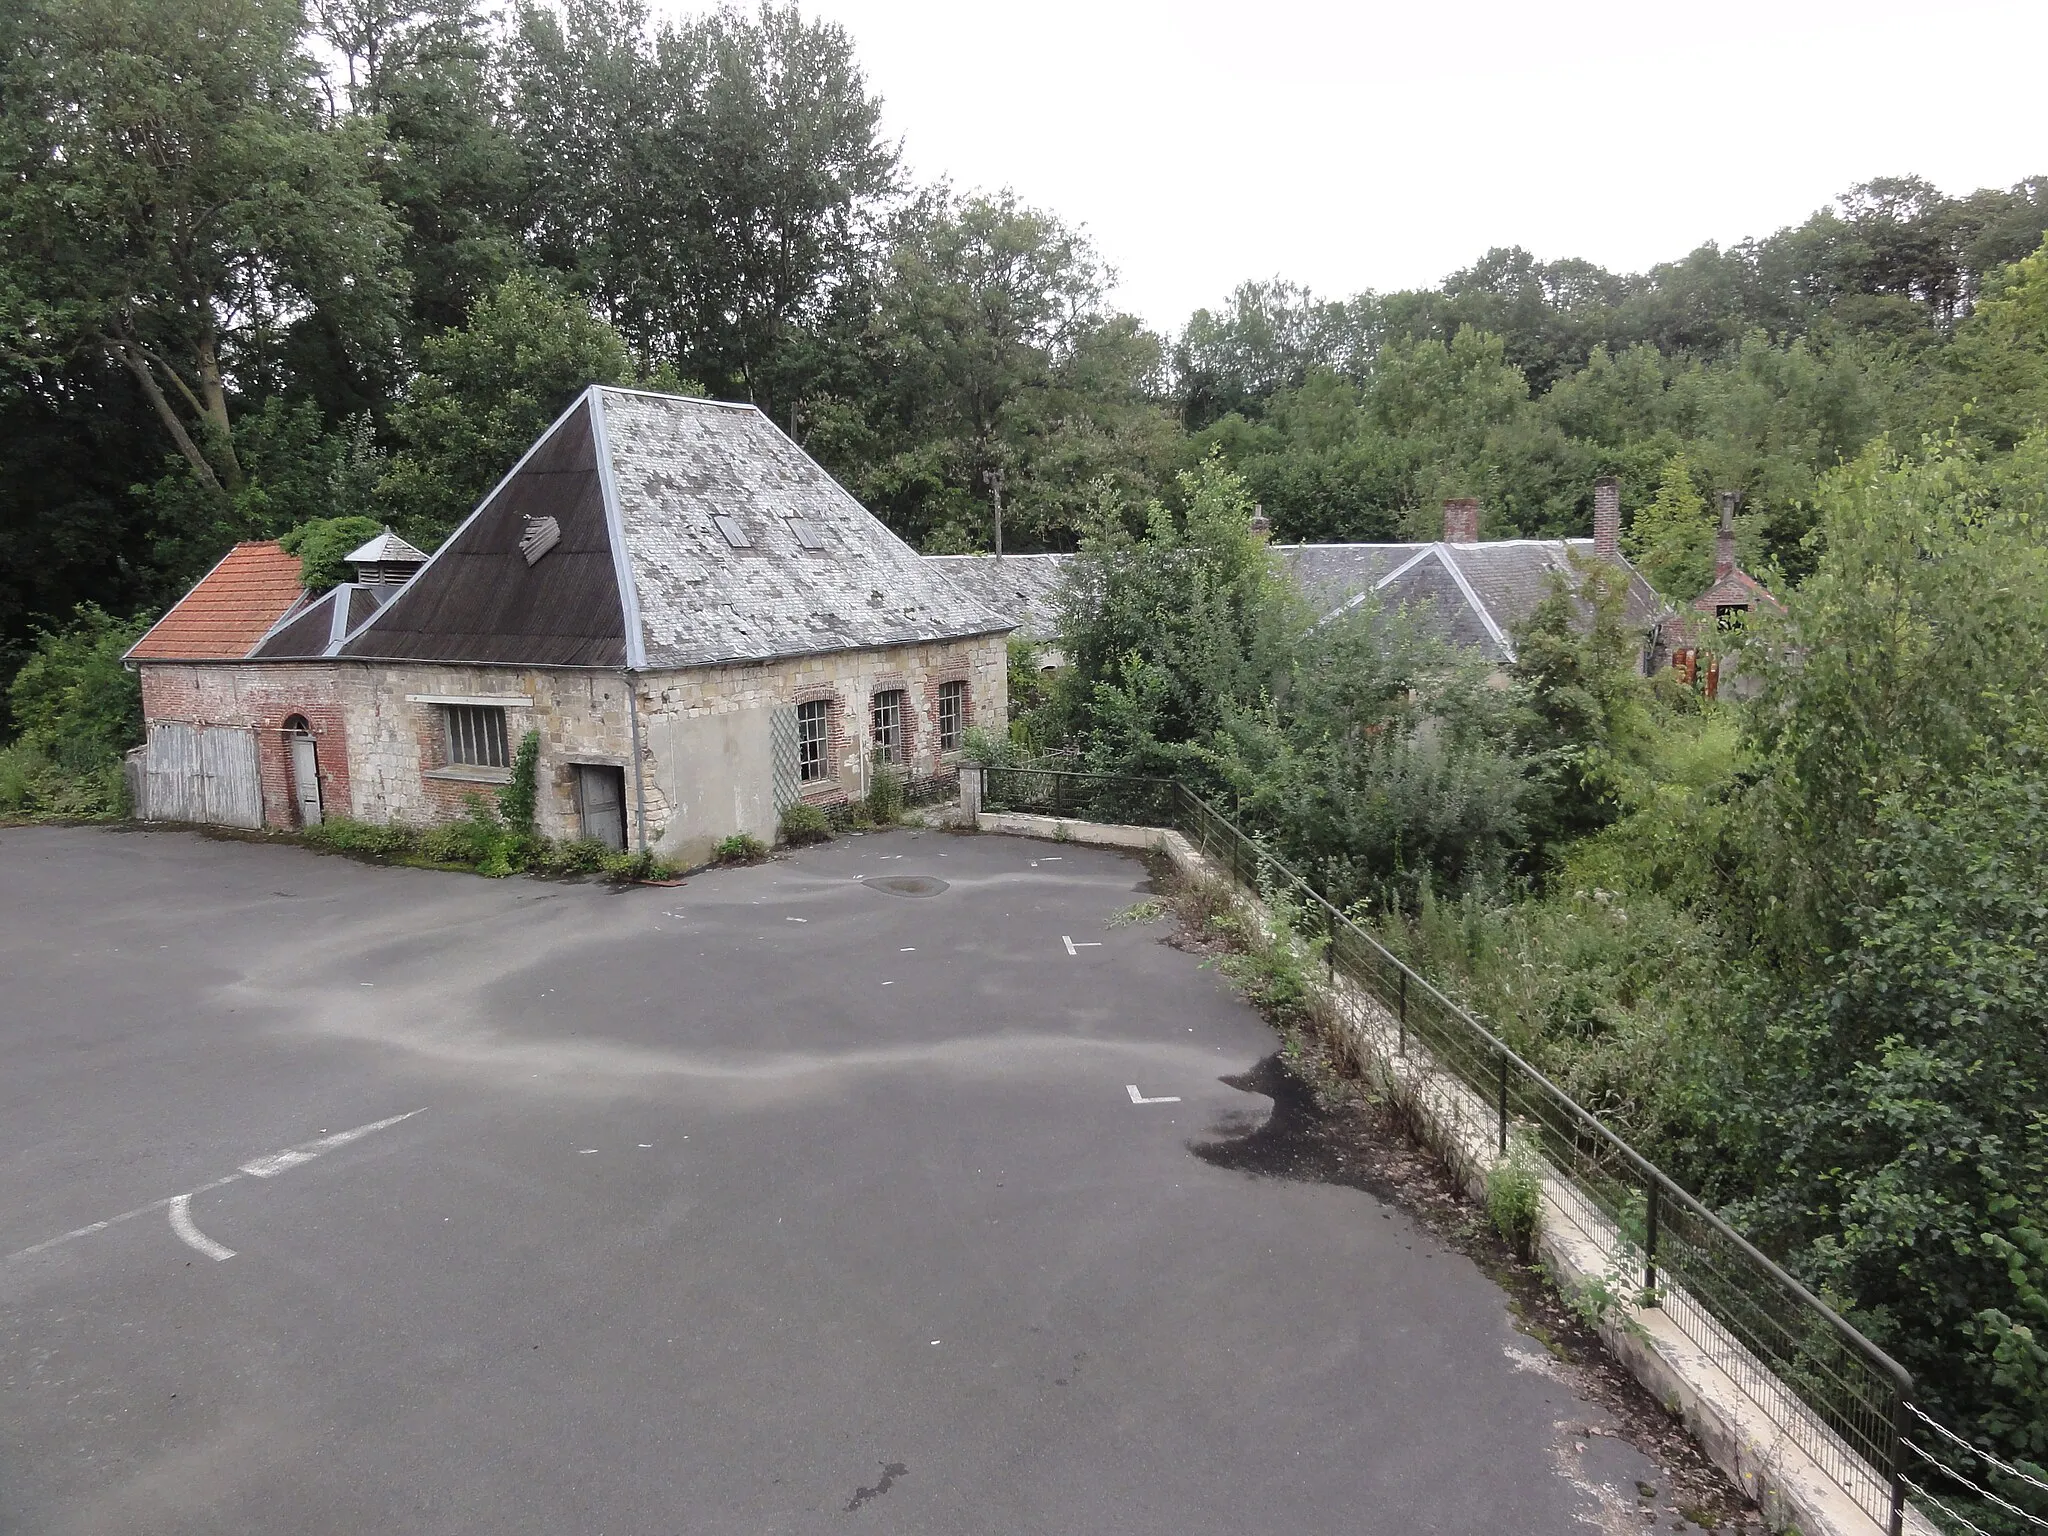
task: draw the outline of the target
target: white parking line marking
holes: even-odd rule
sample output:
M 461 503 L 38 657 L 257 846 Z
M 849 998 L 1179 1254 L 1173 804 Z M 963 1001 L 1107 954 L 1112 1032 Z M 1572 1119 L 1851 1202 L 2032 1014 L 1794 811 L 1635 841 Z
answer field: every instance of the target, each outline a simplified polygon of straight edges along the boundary
M 186 1244 L 202 1254 L 217 1261 L 224 1261 L 235 1256 L 235 1251 L 209 1238 L 196 1227 L 192 1220 L 189 1209 L 191 1194 L 184 1194 L 173 1198 L 169 1203 L 169 1222 L 174 1233 Z
M 1152 1097 L 1148 1098 L 1142 1095 L 1137 1085 L 1127 1083 L 1127 1089 L 1131 1102 L 1136 1105 L 1167 1103 L 1177 1103 L 1181 1101 L 1178 1096 Z
M 28 1257 L 159 1209 L 190 1201 L 193 1196 L 216 1189 L 247 1175 L 266 1179 L 330 1150 L 421 1113 L 420 1109 L 325 1137 L 246 1164 L 238 1171 L 201 1185 L 181 1195 L 166 1197 L 92 1224 L 59 1235 L 6 1255 L 2 1262 Z M 173 1224 L 175 1229 L 178 1220 L 174 1213 Z
M 337 1148 L 374 1132 L 397 1124 L 424 1111 L 415 1110 L 318 1139 L 242 1165 L 240 1171 L 259 1178 L 270 1178 L 287 1169 L 309 1161 L 324 1152 Z
M 1079 947 L 1102 947 L 1102 941 L 1074 941 L 1070 936 L 1062 935 L 1062 940 L 1067 952 L 1071 956 L 1077 956 Z

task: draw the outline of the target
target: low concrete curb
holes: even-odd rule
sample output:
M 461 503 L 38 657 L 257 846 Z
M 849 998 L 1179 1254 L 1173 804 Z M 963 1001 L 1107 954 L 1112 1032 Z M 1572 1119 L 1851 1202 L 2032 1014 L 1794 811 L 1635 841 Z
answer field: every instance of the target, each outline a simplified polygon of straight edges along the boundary
M 1883 1476 L 1853 1456 L 1784 1385 L 1681 1291 L 1672 1289 L 1657 1308 L 1632 1307 L 1601 1322 L 1599 1331 L 1613 1353 L 1656 1398 L 1680 1417 L 1708 1455 L 1758 1504 L 1773 1529 L 1809 1536 L 1886 1536 L 1886 1528 L 1807 1452 L 1793 1432 L 1828 1445 L 1874 1489 L 1884 1488 Z M 1424 1140 L 1474 1198 L 1483 1200 L 1487 1177 L 1496 1160 L 1497 1111 L 1411 1041 L 1403 1051 L 1399 1022 L 1375 997 L 1341 979 L 1333 981 L 1311 970 L 1313 1006 L 1320 1023 L 1346 1044 L 1358 1070 L 1404 1109 Z M 1538 1254 L 1560 1288 L 1568 1292 L 1609 1276 L 1628 1250 L 1621 1233 L 1547 1164 Z M 1231 883 L 1182 833 L 1168 829 L 1091 823 L 1015 813 L 981 813 L 973 819 L 980 831 L 1164 852 L 1181 874 Z M 1264 904 L 1233 885 L 1239 911 L 1272 934 Z M 1769 1384 L 1758 1392 L 1746 1391 L 1714 1356 L 1740 1363 L 1744 1378 Z M 1940 1536 L 1933 1524 L 1909 1509 L 1904 1529 L 1915 1536 Z M 1678 1315 L 1716 1341 L 1713 1353 L 1701 1348 L 1673 1319 Z

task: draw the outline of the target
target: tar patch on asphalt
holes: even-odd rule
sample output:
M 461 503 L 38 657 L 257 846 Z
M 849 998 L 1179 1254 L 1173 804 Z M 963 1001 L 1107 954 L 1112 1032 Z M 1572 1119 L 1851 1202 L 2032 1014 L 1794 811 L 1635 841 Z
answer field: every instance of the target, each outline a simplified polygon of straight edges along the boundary
M 895 896 L 916 897 L 934 896 L 949 889 L 949 882 L 933 876 L 904 876 L 892 875 L 862 880 L 864 888 Z
M 1271 1115 L 1252 1125 L 1249 1116 L 1231 1117 L 1215 1128 L 1216 1140 L 1189 1144 L 1192 1154 L 1213 1166 L 1264 1177 L 1345 1185 L 1392 1202 L 1396 1194 L 1392 1182 L 1378 1175 L 1373 1159 L 1361 1156 L 1352 1128 L 1320 1105 L 1313 1090 L 1276 1051 L 1261 1060 L 1247 1072 L 1220 1079 L 1228 1086 L 1273 1100 Z

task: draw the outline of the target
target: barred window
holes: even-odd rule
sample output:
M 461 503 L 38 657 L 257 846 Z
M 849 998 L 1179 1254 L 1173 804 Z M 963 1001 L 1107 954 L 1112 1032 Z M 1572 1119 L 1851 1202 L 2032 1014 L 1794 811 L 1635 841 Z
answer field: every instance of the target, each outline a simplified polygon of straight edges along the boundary
M 875 694 L 872 699 L 871 716 L 873 749 L 886 761 L 896 763 L 904 759 L 903 714 L 904 693 L 900 690 L 886 690 Z
M 504 708 L 495 706 L 445 705 L 444 709 L 447 732 L 447 760 L 450 764 L 502 768 L 510 767 Z
M 938 746 L 942 752 L 957 750 L 962 744 L 966 714 L 967 684 L 962 680 L 942 682 L 938 688 L 937 707 Z
M 821 699 L 800 703 L 797 708 L 799 781 L 806 784 L 822 781 L 830 777 L 828 754 L 830 730 L 830 702 Z

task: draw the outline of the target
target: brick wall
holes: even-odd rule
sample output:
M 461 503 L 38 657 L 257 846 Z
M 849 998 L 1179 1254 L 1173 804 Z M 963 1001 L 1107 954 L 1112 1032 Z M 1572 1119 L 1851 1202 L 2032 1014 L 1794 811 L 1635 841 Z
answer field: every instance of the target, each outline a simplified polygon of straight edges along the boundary
M 248 664 L 211 665 L 144 663 L 140 667 L 145 719 L 245 727 L 255 731 L 265 825 L 282 828 L 297 827 L 300 818 L 291 777 L 289 741 L 283 722 L 296 715 L 304 718 L 315 741 L 323 810 L 328 814 L 352 814 L 353 796 L 341 669 L 323 664 Z

